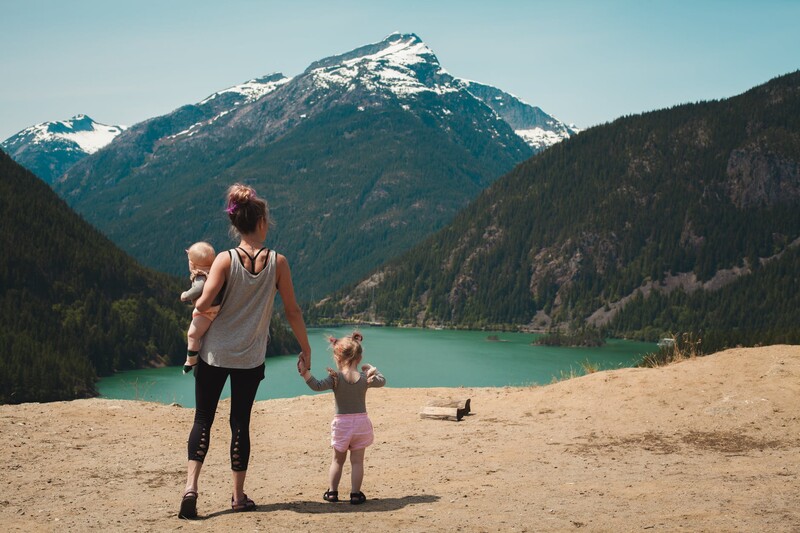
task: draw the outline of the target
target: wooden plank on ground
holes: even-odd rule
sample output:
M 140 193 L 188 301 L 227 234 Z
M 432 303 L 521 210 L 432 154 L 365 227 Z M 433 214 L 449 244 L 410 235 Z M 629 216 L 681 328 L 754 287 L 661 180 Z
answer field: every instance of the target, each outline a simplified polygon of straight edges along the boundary
M 429 406 L 440 407 L 453 407 L 463 411 L 462 414 L 463 415 L 469 414 L 471 410 L 470 399 L 468 398 L 461 398 L 463 399 L 449 400 L 444 399 L 434 400 L 428 403 Z
M 434 419 L 458 421 L 463 417 L 463 411 L 462 411 L 455 407 L 424 406 L 420 412 L 420 418 Z

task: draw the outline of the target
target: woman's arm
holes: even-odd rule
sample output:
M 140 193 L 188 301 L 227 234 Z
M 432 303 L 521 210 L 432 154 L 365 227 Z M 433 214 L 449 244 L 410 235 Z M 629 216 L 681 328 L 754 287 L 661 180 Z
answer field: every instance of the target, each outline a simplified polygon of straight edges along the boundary
M 205 283 L 202 294 L 195 303 L 195 307 L 199 312 L 207 311 L 211 306 L 214 300 L 226 281 L 230 268 L 230 254 L 226 251 L 217 255 L 212 265 Z
M 285 315 L 293 332 L 301 347 L 301 352 L 300 357 L 303 361 L 305 369 L 311 370 L 311 348 L 309 344 L 306 327 L 303 319 L 302 312 L 296 300 L 292 281 L 290 268 L 287 260 L 283 255 L 277 254 L 276 263 L 277 261 L 277 287 L 283 302 Z

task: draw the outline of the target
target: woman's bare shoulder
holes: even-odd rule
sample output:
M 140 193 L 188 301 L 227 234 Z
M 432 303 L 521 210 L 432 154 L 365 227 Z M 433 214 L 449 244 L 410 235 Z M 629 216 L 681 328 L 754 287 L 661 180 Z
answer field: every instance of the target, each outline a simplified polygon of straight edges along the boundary
M 231 255 L 228 249 L 217 254 L 214 260 L 214 263 L 219 263 L 223 266 L 227 264 L 229 265 L 231 261 Z
M 288 266 L 288 261 L 284 255 L 279 253 L 276 250 L 275 254 L 276 258 L 276 264 L 280 267 L 284 267 Z

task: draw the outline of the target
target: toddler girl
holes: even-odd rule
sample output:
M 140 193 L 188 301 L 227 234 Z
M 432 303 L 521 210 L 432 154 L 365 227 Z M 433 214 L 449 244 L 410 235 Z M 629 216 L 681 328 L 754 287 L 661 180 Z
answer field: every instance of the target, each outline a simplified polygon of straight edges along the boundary
M 367 500 L 361 489 L 364 472 L 363 462 L 365 450 L 374 440 L 373 427 L 367 414 L 365 398 L 368 388 L 385 386 L 385 377 L 373 366 L 365 363 L 358 372 L 358 366 L 362 359 L 362 335 L 356 331 L 352 335 L 339 339 L 329 337 L 338 372 L 328 369 L 330 375 L 321 381 L 314 378 L 302 360 L 298 364 L 298 368 L 307 385 L 313 390 L 318 391 L 333 389 L 335 401 L 335 415 L 331 425 L 331 444 L 334 450 L 333 457 L 329 472 L 329 489 L 323 494 L 323 499 L 330 502 L 338 502 L 338 488 L 348 451 L 350 452 L 351 476 L 350 504 L 361 504 Z

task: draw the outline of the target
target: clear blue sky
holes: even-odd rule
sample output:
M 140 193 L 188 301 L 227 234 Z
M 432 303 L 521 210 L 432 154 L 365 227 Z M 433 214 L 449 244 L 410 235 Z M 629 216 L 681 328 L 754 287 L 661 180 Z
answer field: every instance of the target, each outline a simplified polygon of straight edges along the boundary
M 455 76 L 491 84 L 515 95 L 564 121 L 586 127 L 622 116 L 687 102 L 729 97 L 800 67 L 800 0 L 407 0 L 403 1 L 365 0 L 0 0 L 0 140 L 36 123 L 85 113 L 101 123 L 130 125 L 200 100 L 216 91 L 278 70 L 289 77 L 301 73 L 312 61 L 378 41 L 394 31 L 417 34 L 434 50 L 444 68 Z

